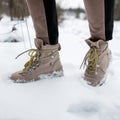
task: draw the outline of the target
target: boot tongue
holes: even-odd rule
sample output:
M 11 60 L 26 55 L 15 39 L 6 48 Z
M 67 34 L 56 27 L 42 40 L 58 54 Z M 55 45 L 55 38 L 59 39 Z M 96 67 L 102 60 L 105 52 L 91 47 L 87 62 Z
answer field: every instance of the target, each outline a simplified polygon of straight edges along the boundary
M 36 48 L 40 50 L 43 48 L 43 41 L 40 39 L 36 38 L 34 41 Z
M 36 38 L 34 41 L 35 45 L 38 50 L 59 50 L 57 51 L 61 50 L 61 47 L 59 43 L 55 45 L 50 45 L 48 44 L 44 45 L 43 40 Z
M 94 42 L 88 39 L 87 41 L 86 39 L 86 43 L 91 47 L 97 47 L 95 48 L 104 50 L 108 45 L 108 43 L 107 42 L 102 40 L 97 40 L 99 41 Z

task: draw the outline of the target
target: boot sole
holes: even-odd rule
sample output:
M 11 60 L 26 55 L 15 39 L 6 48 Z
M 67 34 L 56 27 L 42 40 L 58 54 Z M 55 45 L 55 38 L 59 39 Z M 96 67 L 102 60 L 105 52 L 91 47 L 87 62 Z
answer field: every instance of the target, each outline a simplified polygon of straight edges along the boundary
M 39 79 L 26 80 L 19 80 L 19 79 L 14 81 L 14 83 L 25 83 L 34 82 L 39 80 L 48 79 L 54 79 L 55 78 L 64 76 L 63 71 L 55 71 L 52 73 L 46 74 L 42 74 L 37 78 Z

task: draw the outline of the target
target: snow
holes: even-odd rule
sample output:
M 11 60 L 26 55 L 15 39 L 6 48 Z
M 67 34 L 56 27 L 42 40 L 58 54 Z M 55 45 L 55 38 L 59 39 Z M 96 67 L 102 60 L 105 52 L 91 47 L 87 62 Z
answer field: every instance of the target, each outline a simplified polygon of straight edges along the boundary
M 120 37 L 119 33 L 120 29 L 120 22 L 115 22 L 114 36 L 114 40 L 109 42 L 109 46 L 112 51 L 112 60 L 109 68 L 107 74 L 107 82 L 103 86 L 99 87 L 94 87 L 88 86 L 82 77 L 85 69 L 79 69 L 83 59 L 88 49 L 89 49 L 84 40 L 89 37 L 89 32 L 87 20 L 83 20 L 72 18 L 66 20 L 61 24 L 59 25 L 60 35 L 60 42 L 62 49 L 60 52 L 61 59 L 64 69 L 64 77 L 58 78 L 40 80 L 40 81 L 23 84 L 17 84 L 12 82 L 9 77 L 12 73 L 18 70 L 22 69 L 24 64 L 28 59 L 27 55 L 25 54 L 16 60 L 14 59 L 17 55 L 25 50 L 30 48 L 28 34 L 26 30 L 26 23 L 19 23 L 22 25 L 17 26 L 18 30 L 14 32 L 14 37 L 18 38 L 22 41 L 14 43 L 8 42 L 3 42 L 8 36 L 0 34 L 0 51 L 0 97 L 0 120 L 120 120 L 120 93 L 119 95 L 120 88 L 120 76 L 119 78 L 120 71 L 119 66 L 120 68 L 120 46 L 119 48 L 120 42 Z M 9 25 L 17 23 L 16 22 L 10 23 L 8 18 L 4 18 L 0 24 L 0 29 L 1 27 L 0 33 L 5 33 L 10 31 Z M 26 21 L 29 25 L 30 36 L 32 43 L 32 47 L 34 47 L 34 41 L 35 33 L 33 29 L 33 25 L 31 22 L 31 17 Z M 21 33 L 22 29 L 24 30 L 23 35 Z M 24 38 L 25 36 L 25 42 L 23 38 Z
M 72 0 L 55 0 L 58 1 L 56 2 L 60 4 L 59 5 L 63 8 L 80 8 L 78 7 L 84 8 L 84 5 L 83 0 L 74 0 L 74 4 Z M 69 3 L 69 4 L 68 5 L 68 3 Z

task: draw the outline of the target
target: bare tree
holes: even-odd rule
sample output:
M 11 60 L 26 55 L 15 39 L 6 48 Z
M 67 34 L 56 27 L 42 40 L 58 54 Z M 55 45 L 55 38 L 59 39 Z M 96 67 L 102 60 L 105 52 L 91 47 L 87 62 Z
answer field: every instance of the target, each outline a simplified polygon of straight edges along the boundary
M 9 0 L 9 7 L 11 19 L 12 21 L 15 17 L 16 18 L 23 20 L 25 16 L 28 16 L 29 15 L 27 7 L 25 0 Z
M 115 0 L 116 4 L 115 2 L 115 20 L 120 20 L 120 0 Z
M 2 14 L 5 14 L 11 17 L 11 20 L 16 19 L 16 18 L 19 19 L 23 20 L 25 16 L 28 16 L 29 14 L 27 6 L 25 0 L 0 0 L 0 16 L 1 18 Z

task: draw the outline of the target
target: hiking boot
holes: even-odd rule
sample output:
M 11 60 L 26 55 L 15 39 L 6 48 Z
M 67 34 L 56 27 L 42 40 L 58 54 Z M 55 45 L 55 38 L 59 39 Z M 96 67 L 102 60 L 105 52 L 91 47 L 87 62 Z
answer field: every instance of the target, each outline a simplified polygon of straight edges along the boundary
M 82 64 L 83 64 L 87 67 L 86 68 L 84 76 L 84 80 L 88 81 L 88 84 L 92 86 L 96 86 L 100 85 L 99 86 L 103 84 L 104 83 L 103 78 L 105 77 L 106 71 L 109 65 L 111 55 L 111 51 L 108 48 L 108 42 L 101 40 L 97 40 L 99 41 L 94 42 L 90 40 L 86 40 L 86 43 L 90 46 L 90 50 L 87 53 Z
M 40 80 L 42 76 L 49 76 L 49 77 L 51 76 L 56 77 L 63 76 L 63 69 L 60 61 L 59 54 L 60 46 L 59 44 L 53 45 L 47 45 L 49 44 L 43 45 L 43 41 L 40 39 L 35 39 L 35 44 L 37 48 L 38 49 L 31 49 L 27 51 L 29 56 L 30 56 L 30 60 L 24 65 L 24 69 L 21 71 L 17 72 L 13 74 L 12 73 L 11 79 L 15 82 L 21 83 L 33 81 Z M 19 57 L 21 55 L 20 53 Z

